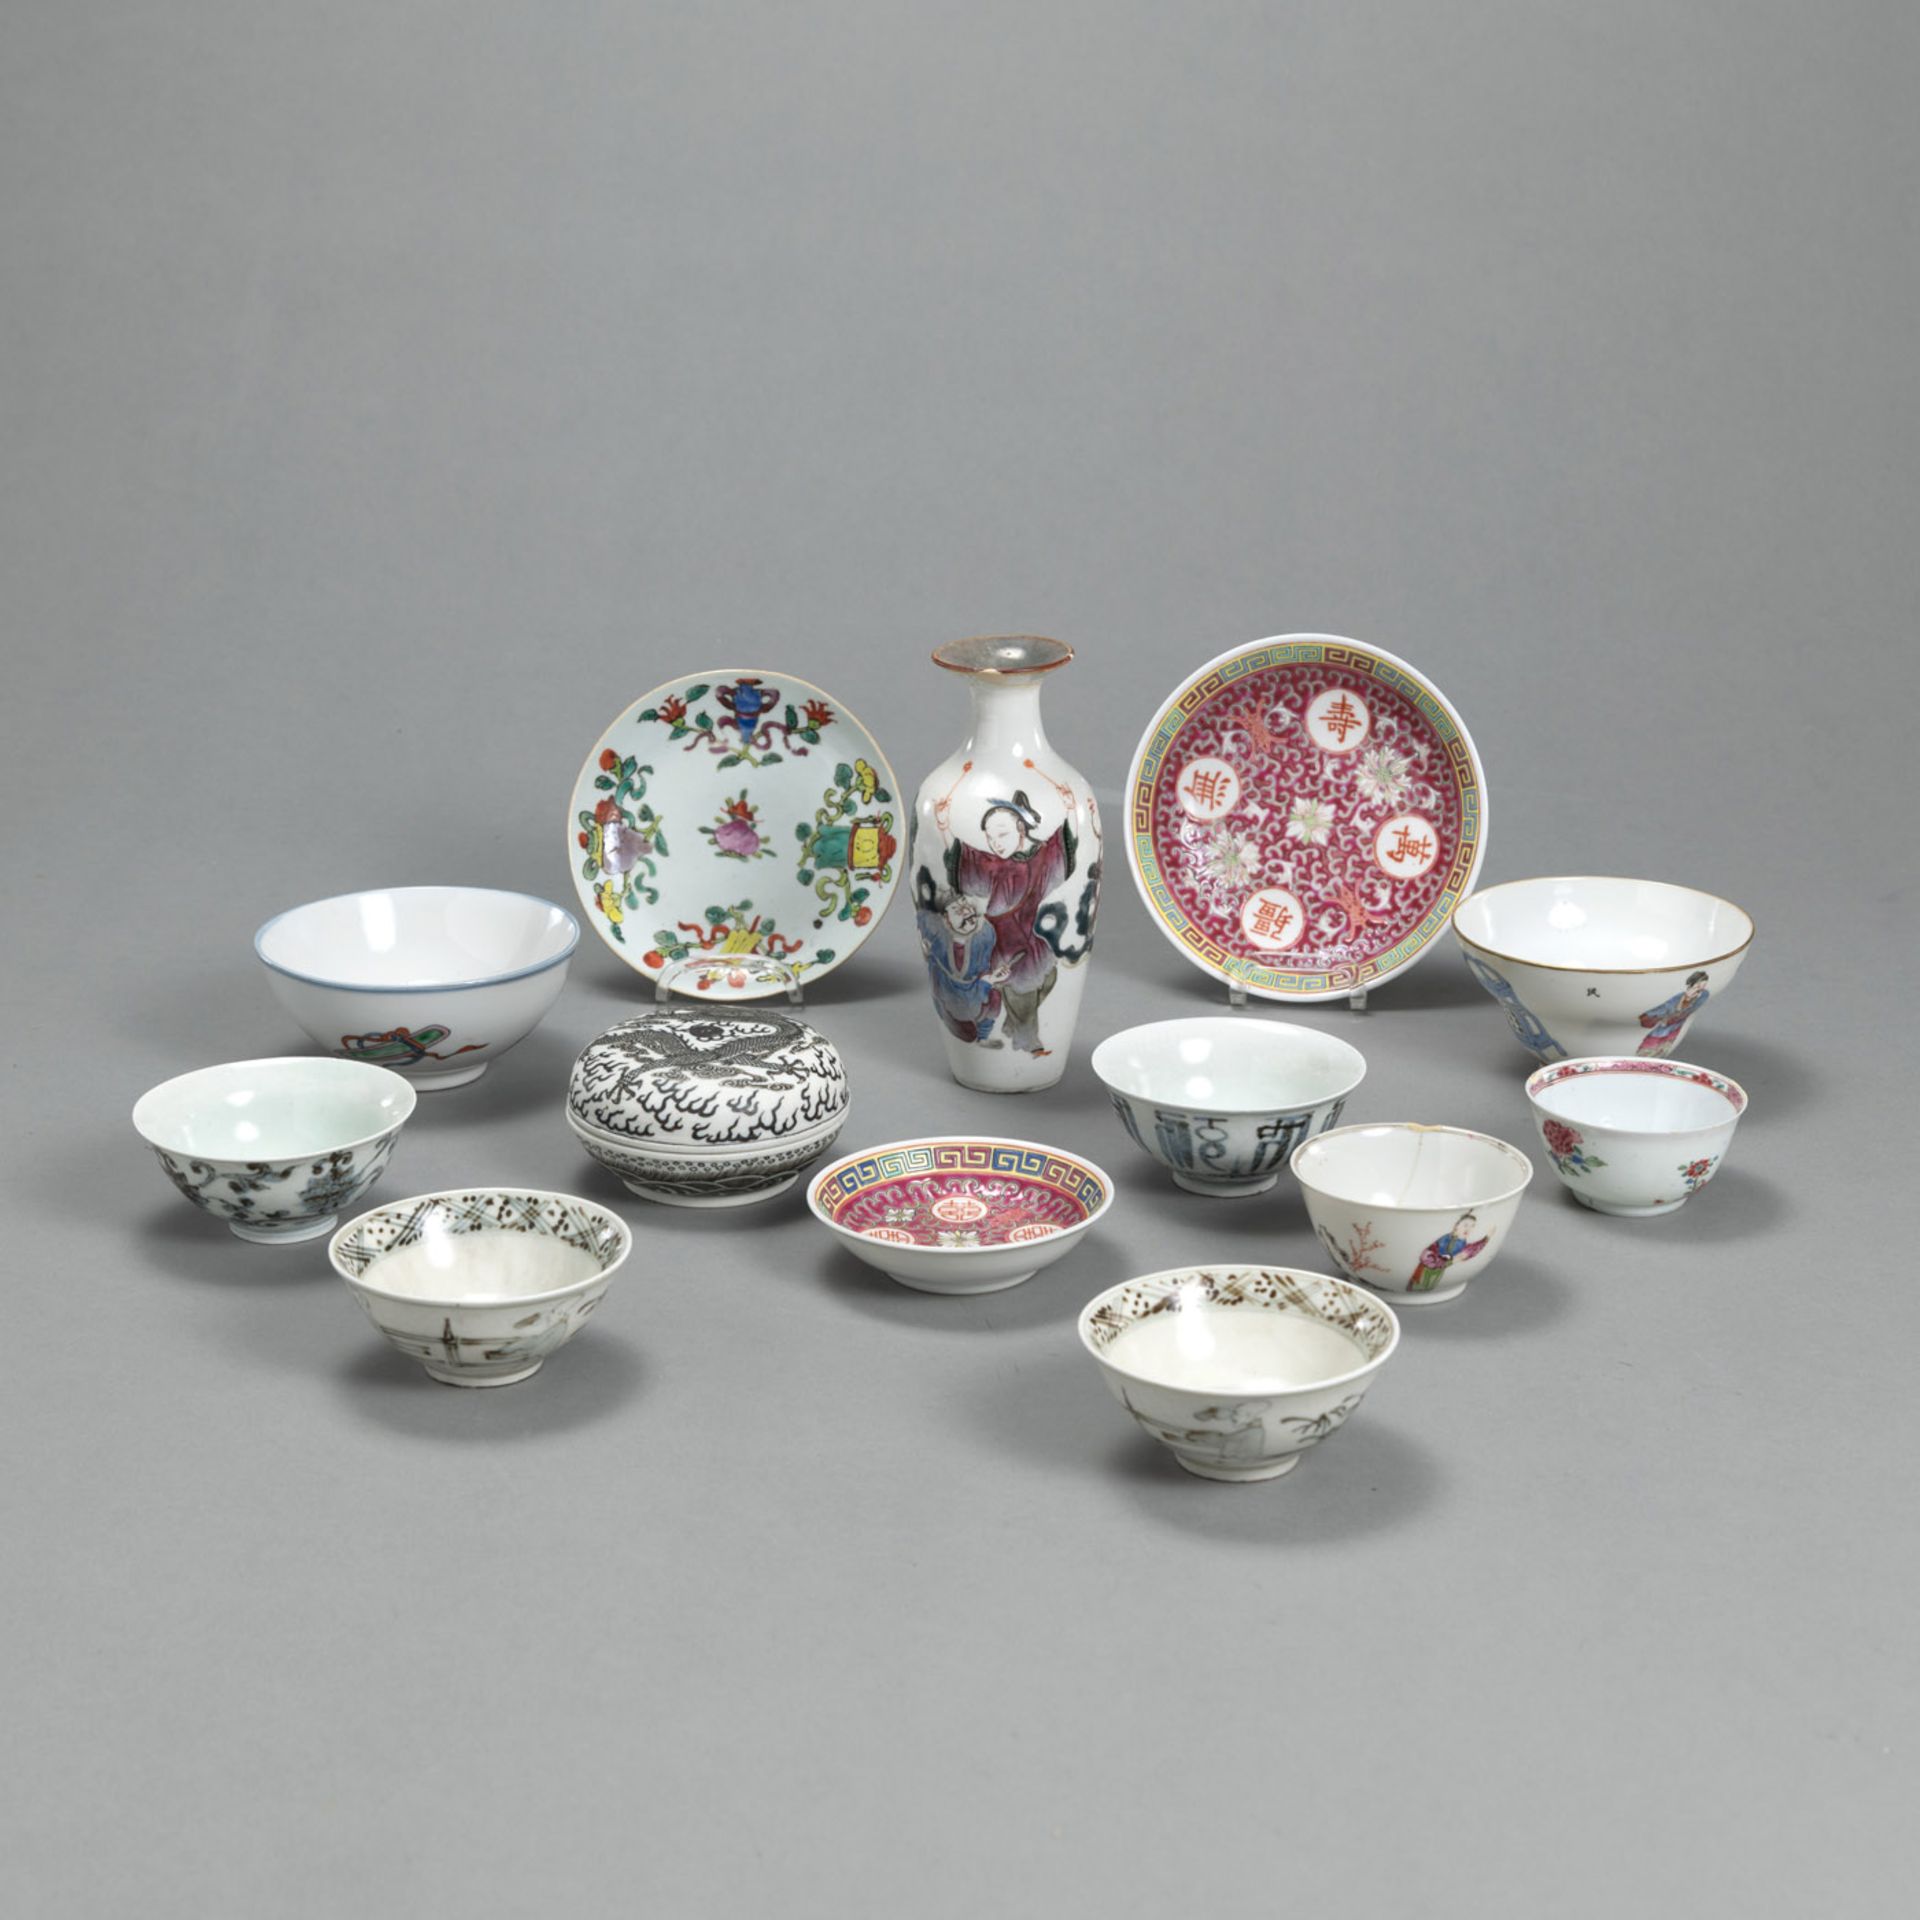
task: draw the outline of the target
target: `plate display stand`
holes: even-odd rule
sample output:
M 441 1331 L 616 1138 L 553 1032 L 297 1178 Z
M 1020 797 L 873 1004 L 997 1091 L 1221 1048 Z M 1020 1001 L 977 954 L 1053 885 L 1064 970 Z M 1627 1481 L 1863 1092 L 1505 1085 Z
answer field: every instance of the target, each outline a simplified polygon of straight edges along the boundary
M 1229 1008 L 1233 1011 L 1245 1010 L 1250 1002 L 1246 988 L 1237 980 L 1227 977 L 1225 981 Z M 1368 1003 L 1368 990 L 1364 987 L 1353 990 L 1347 997 L 1347 1004 L 1350 1010 L 1357 1013 L 1365 1013 Z
M 668 963 L 656 979 L 655 1004 L 666 1005 L 677 981 L 681 992 L 695 999 L 718 981 L 736 993 L 751 980 L 766 981 L 784 989 L 788 1002 L 795 1007 L 803 1005 L 803 992 L 799 978 L 786 963 L 767 955 L 741 954 L 719 959 L 685 957 Z M 681 976 L 688 974 L 700 976 L 689 982 L 681 982 Z

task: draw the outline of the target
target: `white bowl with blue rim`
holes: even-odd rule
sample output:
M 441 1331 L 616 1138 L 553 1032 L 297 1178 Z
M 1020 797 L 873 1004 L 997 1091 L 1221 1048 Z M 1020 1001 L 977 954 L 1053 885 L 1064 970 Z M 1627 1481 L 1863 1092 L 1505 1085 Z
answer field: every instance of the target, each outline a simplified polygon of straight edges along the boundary
M 254 944 L 280 1004 L 323 1049 L 341 1058 L 387 1068 L 423 1090 L 452 1088 L 472 1081 L 535 1028 L 560 994 L 580 933 L 573 915 L 543 898 L 502 890 L 446 886 L 367 890 L 311 902 L 278 915 L 259 928 Z
M 309 1241 L 333 1229 L 342 1210 L 359 1202 L 384 1170 L 418 1096 L 402 1078 L 380 1067 L 309 1056 L 230 1062 L 182 1074 L 149 1090 L 134 1107 L 132 1122 L 182 1196 L 250 1243 L 285 1244 Z
M 1090 1061 L 1132 1141 L 1158 1161 L 1185 1191 L 1212 1197 L 1252 1196 L 1273 1188 L 1292 1151 L 1303 1141 L 1336 1125 L 1366 1070 L 1364 1057 L 1350 1044 L 1312 1028 L 1241 1015 L 1165 1021 L 1129 1028 L 1100 1042 Z

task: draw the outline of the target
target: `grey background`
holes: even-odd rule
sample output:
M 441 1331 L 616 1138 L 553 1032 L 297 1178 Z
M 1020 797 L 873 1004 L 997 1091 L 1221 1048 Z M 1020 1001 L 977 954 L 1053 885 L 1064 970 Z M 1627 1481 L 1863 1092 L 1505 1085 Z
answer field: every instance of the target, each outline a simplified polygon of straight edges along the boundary
M 0 606 L 3 610 L 9 1379 L 0 1397 L 7 1693 L 0 1890 L 20 1913 L 1882 1913 L 1910 1895 L 1915 1786 L 1911 719 L 1915 674 L 1917 16 L 1905 3 L 666 6 L 13 0 L 0 41 Z M 1746 972 L 1688 1042 L 1754 1096 L 1727 1173 L 1678 1217 L 1636 1224 L 1581 1214 L 1542 1170 L 1507 1255 L 1459 1304 L 1420 1316 L 1356 1424 L 1278 1487 L 1202 1487 L 1131 1430 L 1072 1337 L 1082 1300 L 1125 1274 L 1199 1258 L 1313 1261 L 1293 1193 L 1235 1206 L 1182 1197 L 1124 1143 L 1084 1063 L 1101 1033 L 1210 1004 L 1115 867 L 1073 1066 L 1059 1090 L 1002 1105 L 947 1081 L 905 912 L 811 998 L 857 1083 L 851 1146 L 930 1128 L 995 1128 L 1090 1151 L 1122 1184 L 1109 1227 L 1023 1291 L 968 1303 L 910 1296 L 837 1255 L 797 1201 L 704 1218 L 629 1202 L 577 1154 L 557 1119 L 570 1054 L 635 1001 L 635 982 L 590 935 L 545 1027 L 474 1089 L 424 1098 L 380 1193 L 523 1181 L 620 1200 L 639 1246 L 604 1314 L 533 1383 L 493 1395 L 442 1391 L 383 1349 L 316 1249 L 246 1248 L 178 1202 L 125 1122 L 144 1086 L 195 1064 L 297 1048 L 248 944 L 273 910 L 369 883 L 488 882 L 568 898 L 568 783 L 602 725 L 664 676 L 753 657 L 824 683 L 878 731 L 908 792 L 965 725 L 961 692 L 925 662 L 940 639 L 1011 626 L 1061 634 L 1082 656 L 1048 691 L 1051 733 L 1114 809 L 1152 705 L 1198 660 L 1274 631 L 1350 632 L 1417 662 L 1466 715 L 1491 773 L 1491 878 L 1588 869 L 1674 877 L 1739 899 L 1761 926 Z M 1520 1055 L 1448 946 L 1357 1015 L 1308 1011 L 1370 1056 L 1353 1116 L 1453 1120 L 1528 1141 Z

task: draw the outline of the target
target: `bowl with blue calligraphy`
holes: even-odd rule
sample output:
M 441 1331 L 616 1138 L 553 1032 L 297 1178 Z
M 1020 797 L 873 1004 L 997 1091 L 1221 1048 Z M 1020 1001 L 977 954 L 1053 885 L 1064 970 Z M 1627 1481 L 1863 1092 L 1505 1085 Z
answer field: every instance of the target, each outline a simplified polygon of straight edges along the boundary
M 133 1108 L 132 1123 L 180 1194 L 244 1240 L 262 1245 L 306 1242 L 332 1230 L 340 1211 L 360 1200 L 384 1170 L 417 1099 L 412 1086 L 384 1068 L 321 1057 L 300 1056 L 225 1063 L 182 1074 L 147 1091 Z
M 1506 1241 L 1533 1173 L 1532 1163 L 1518 1147 L 1467 1128 L 1406 1123 L 1352 1125 L 1330 1131 L 1296 1148 L 1290 1163 L 1315 1232 L 1343 1275 L 1408 1305 L 1452 1300 L 1489 1267 Z
M 1303 1141 L 1336 1125 L 1367 1069 L 1364 1057 L 1351 1044 L 1305 1026 L 1240 1015 L 1163 1021 L 1129 1028 L 1099 1043 L 1091 1063 L 1131 1141 L 1163 1166 L 1183 1190 L 1213 1198 L 1257 1195 L 1273 1188 L 1292 1151 Z
M 1744 910 L 1714 895 L 1666 882 L 1594 876 L 1561 876 L 1513 881 L 1482 889 L 1461 903 L 1451 923 L 1469 971 L 1502 1010 L 1519 1042 L 1541 1062 L 1600 1056 L 1668 1057 L 1679 1047 L 1692 1021 L 1729 989 L 1755 937 L 1754 922 Z
M 1113 1184 L 1091 1161 L 1041 1143 L 973 1136 L 942 1136 L 892 1142 L 847 1156 L 813 1177 L 808 1195 L 811 1212 L 852 1255 L 910 1289 L 936 1294 L 980 1294 L 1014 1287 L 1066 1255 L 1083 1240 L 1112 1204 Z
M 275 916 L 258 930 L 254 944 L 277 1000 L 321 1048 L 339 1057 L 388 1068 L 423 1090 L 443 1090 L 470 1083 L 536 1027 L 561 993 L 580 931 L 567 911 L 535 896 L 481 887 L 419 886 L 363 891 L 308 903 Z

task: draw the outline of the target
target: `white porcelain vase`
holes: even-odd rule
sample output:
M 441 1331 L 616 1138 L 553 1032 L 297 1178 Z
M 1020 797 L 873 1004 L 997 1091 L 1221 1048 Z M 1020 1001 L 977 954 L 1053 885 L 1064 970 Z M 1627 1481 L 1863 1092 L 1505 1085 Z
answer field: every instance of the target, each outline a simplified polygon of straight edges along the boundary
M 1101 833 L 1090 784 L 1049 745 L 1041 721 L 1041 678 L 1073 659 L 1070 646 L 1037 636 L 990 636 L 949 643 L 934 651 L 936 664 L 966 677 L 973 699 L 973 726 L 967 741 L 927 777 L 917 796 L 909 855 L 918 935 L 951 1072 L 961 1085 L 990 1092 L 1026 1092 L 1054 1085 L 1065 1070 L 1090 956 L 1101 881 Z

